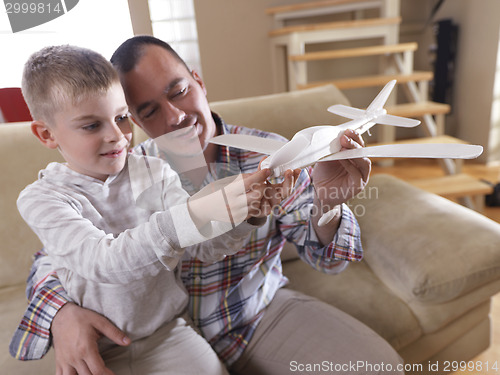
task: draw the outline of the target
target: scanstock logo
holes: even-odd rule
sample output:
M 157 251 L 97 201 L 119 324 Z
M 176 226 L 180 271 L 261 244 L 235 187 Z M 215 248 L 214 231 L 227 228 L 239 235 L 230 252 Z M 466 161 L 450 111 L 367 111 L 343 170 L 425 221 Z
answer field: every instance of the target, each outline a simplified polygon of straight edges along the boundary
M 29 29 L 51 21 L 63 15 L 75 7 L 79 0 L 22 0 L 18 1 L 14 0 L 4 0 L 6 10 L 13 33 Z

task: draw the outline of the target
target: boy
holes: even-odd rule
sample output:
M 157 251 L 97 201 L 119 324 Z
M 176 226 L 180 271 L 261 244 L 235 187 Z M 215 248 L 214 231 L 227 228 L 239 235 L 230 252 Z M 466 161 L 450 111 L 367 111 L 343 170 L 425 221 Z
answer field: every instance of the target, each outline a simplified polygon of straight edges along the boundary
M 109 341 L 101 341 L 100 348 L 108 366 L 120 374 L 126 368 L 141 373 L 218 374 L 227 372 L 205 340 L 191 329 L 183 316 L 188 296 L 174 270 L 186 244 L 194 245 L 185 249 L 192 255 L 208 262 L 216 261 L 239 250 L 248 233 L 255 228 L 244 220 L 252 216 L 262 216 L 260 205 L 269 172 L 265 170 L 242 177 L 222 190 L 229 212 L 219 210 L 220 195 L 209 193 L 214 189 L 210 186 L 191 198 L 180 186 L 178 176 L 158 159 L 127 154 L 131 133 L 126 102 L 117 74 L 109 62 L 93 51 L 71 46 L 47 47 L 31 56 L 24 68 L 22 90 L 33 118 L 32 132 L 46 147 L 57 148 L 66 160 L 65 164 L 51 163 L 41 172 L 38 180 L 21 192 L 17 203 L 21 215 L 39 237 L 55 265 L 65 288 L 75 302 L 105 315 L 129 335 L 133 343 L 130 349 L 118 347 Z M 211 220 L 227 221 L 227 216 L 236 228 L 208 242 L 201 242 L 227 230 L 227 224 Z M 139 207 L 136 197 L 145 200 Z

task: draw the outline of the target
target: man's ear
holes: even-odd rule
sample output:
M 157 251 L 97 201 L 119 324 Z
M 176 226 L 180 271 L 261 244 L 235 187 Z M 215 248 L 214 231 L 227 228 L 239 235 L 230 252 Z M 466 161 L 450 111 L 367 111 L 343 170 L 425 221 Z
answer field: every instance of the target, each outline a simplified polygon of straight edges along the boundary
M 201 87 L 205 95 L 207 95 L 207 91 L 203 81 L 199 75 L 195 70 L 192 70 L 191 73 L 193 77 L 196 81 Z
M 44 146 L 48 148 L 53 149 L 57 148 L 58 144 L 54 137 L 50 128 L 42 121 L 32 121 L 31 128 L 32 132 L 40 141 Z

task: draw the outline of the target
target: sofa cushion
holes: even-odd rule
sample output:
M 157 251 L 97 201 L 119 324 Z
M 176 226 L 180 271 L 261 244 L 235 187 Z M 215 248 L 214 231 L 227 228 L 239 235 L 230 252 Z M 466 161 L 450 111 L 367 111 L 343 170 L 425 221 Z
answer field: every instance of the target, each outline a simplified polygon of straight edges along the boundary
M 440 303 L 452 300 L 482 285 L 500 279 L 500 252 L 497 247 L 500 242 L 500 225 L 478 213 L 438 196 L 419 189 L 394 177 L 386 175 L 374 175 L 364 192 L 350 202 L 360 223 L 366 261 L 379 278 L 401 298 L 408 302 L 414 301 Z M 397 216 L 394 216 L 394 207 L 397 207 Z
M 411 311 L 406 304 L 392 293 L 373 273 L 365 262 L 355 263 L 350 264 L 345 270 L 336 275 L 328 275 L 315 270 L 301 260 L 284 262 L 283 267 L 284 274 L 291 280 L 288 287 L 319 299 L 336 307 L 359 320 L 367 325 L 384 338 L 396 349 L 406 346 L 417 340 L 422 334 L 421 327 Z

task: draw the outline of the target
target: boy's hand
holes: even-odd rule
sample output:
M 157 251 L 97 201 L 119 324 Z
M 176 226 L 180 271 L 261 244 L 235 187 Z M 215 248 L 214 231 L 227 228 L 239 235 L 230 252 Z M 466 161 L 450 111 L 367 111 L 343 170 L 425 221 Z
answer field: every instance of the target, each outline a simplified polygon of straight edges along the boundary
M 276 183 L 272 184 L 266 181 L 266 187 L 264 191 L 263 199 L 261 201 L 260 206 L 258 211 L 256 211 L 260 214 L 253 217 L 266 217 L 271 213 L 273 208 L 280 204 L 282 201 L 290 196 L 293 190 L 295 184 L 301 172 L 301 169 L 297 169 L 293 170 L 287 170 L 284 175 L 284 180 L 280 183 Z
M 266 181 L 270 174 L 269 169 L 264 169 L 251 174 L 242 174 L 221 179 L 213 182 L 206 186 L 194 195 L 188 201 L 188 205 L 191 216 L 196 225 L 200 228 L 211 221 L 230 222 L 234 225 L 237 225 L 249 218 L 261 215 L 261 204 L 267 185 Z
M 95 375 L 100 374 L 113 375 L 113 372 L 107 368 L 98 350 L 97 340 L 104 335 L 117 344 L 124 346 L 128 345 L 130 341 L 126 335 L 103 316 L 95 312 L 83 308 L 71 303 L 66 303 L 59 311 L 54 318 L 51 329 L 55 351 L 56 367 L 56 375 Z

